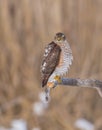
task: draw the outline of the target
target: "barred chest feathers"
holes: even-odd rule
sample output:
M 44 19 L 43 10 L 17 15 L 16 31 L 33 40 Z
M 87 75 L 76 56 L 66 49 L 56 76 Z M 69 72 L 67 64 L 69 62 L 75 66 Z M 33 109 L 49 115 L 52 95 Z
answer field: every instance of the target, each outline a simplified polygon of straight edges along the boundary
M 61 76 L 62 76 L 67 73 L 69 68 L 72 63 L 73 58 L 72 53 L 72 52 L 68 43 L 66 39 L 63 43 L 64 44 L 61 43 L 60 45 L 61 49 L 60 60 L 58 65 L 51 76 L 50 76 L 48 81 L 50 81 L 50 82 L 54 80 L 54 78 L 56 75 Z

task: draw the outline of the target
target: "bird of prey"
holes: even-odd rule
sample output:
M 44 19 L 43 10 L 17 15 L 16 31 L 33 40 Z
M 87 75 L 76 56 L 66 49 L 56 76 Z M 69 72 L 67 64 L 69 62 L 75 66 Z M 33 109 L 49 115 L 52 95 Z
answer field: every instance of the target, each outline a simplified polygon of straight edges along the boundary
M 72 63 L 73 58 L 72 53 L 72 51 L 68 42 L 66 39 L 65 35 L 62 33 L 60 32 L 56 34 L 53 41 L 46 46 L 41 67 L 42 83 L 42 87 L 47 86 L 47 88 L 50 87 L 48 88 L 53 88 L 54 86 L 55 81 L 57 81 L 59 84 L 61 81 L 61 77 L 68 72 L 69 68 L 69 67 Z

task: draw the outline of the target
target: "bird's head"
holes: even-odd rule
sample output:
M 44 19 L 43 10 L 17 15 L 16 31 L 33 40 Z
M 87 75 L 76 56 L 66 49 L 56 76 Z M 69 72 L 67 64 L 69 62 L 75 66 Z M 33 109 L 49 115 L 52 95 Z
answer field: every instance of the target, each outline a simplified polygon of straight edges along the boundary
M 60 32 L 58 34 L 57 32 L 54 38 L 54 41 L 57 42 L 62 42 L 66 40 L 66 38 L 64 34 Z

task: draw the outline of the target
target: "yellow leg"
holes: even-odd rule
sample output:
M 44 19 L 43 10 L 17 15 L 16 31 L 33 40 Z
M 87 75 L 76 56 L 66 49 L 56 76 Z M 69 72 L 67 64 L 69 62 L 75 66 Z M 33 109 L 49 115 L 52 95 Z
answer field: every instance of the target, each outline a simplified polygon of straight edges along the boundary
M 59 83 L 61 83 L 61 77 L 58 75 L 57 75 L 53 78 Z

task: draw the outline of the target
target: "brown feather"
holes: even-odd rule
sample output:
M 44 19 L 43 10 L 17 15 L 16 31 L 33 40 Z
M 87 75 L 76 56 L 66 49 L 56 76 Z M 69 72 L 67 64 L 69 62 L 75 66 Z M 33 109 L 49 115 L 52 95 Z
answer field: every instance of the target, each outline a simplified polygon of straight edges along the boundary
M 47 47 L 45 49 L 44 59 L 43 59 L 41 68 L 42 78 L 42 87 L 44 87 L 47 83 L 48 80 L 50 76 L 54 71 L 59 62 L 61 50 L 60 46 L 53 42 L 49 43 Z

